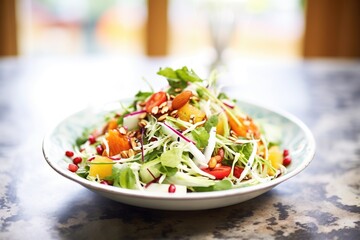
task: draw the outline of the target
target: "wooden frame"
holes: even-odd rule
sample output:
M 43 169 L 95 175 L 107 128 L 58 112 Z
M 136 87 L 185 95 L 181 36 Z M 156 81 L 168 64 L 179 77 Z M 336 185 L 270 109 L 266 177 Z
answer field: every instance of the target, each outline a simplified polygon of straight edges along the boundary
M 16 0 L 0 0 L 0 56 L 14 56 L 18 54 L 17 32 L 16 9 Z
M 148 14 L 146 30 L 146 54 L 149 56 L 159 56 L 166 55 L 168 51 L 168 18 L 167 14 L 168 2 L 167 0 L 147 0 L 148 8 Z
M 360 58 L 360 1 L 356 0 L 308 0 L 306 10 L 306 19 L 304 41 L 304 58 L 319 57 L 357 58 Z

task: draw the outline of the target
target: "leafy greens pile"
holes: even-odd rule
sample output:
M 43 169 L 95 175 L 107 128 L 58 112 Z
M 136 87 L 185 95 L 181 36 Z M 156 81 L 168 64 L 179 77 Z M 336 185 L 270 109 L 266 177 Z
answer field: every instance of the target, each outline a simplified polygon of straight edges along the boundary
M 192 70 L 185 67 L 179 69 L 163 68 L 159 70 L 158 74 L 166 78 L 169 85 L 165 90 L 160 91 L 138 92 L 130 105 L 109 113 L 105 116 L 103 124 L 93 129 L 88 129 L 77 139 L 73 149 L 66 154 L 70 170 L 89 180 L 117 187 L 147 191 L 167 192 L 180 194 L 190 192 L 223 190 L 253 185 L 271 180 L 286 171 L 283 161 L 284 157 L 278 143 L 269 141 L 268 137 L 259 124 L 243 111 L 225 94 L 219 91 L 216 85 L 216 74 L 211 74 L 207 80 L 202 79 Z

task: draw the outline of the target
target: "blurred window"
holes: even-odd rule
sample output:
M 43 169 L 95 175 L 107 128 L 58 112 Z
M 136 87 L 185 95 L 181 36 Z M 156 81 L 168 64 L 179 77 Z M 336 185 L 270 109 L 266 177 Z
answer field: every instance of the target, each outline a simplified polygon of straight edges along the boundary
M 20 12 L 20 20 L 21 49 L 23 54 L 39 55 L 44 54 L 106 54 L 129 53 L 142 54 L 144 43 L 144 24 L 146 20 L 146 4 L 145 0 L 66 0 L 20 0 L 19 8 Z
M 171 38 L 170 45 L 170 54 L 176 54 L 187 53 L 196 51 L 209 49 L 214 47 L 221 51 L 224 48 L 230 49 L 234 54 L 241 55 L 264 56 L 301 57 L 302 42 L 304 23 L 304 1 L 300 0 L 224 0 L 190 1 L 172 0 L 170 7 Z
M 169 34 L 168 53 L 172 56 L 198 54 L 204 52 L 222 53 L 222 52 L 239 55 L 264 56 L 300 57 L 301 53 L 304 19 L 303 0 L 208 0 L 204 1 L 194 0 L 169 0 L 168 8 Z M 60 54 L 145 54 L 147 4 L 147 0 L 19 0 L 20 42 L 20 53 L 33 55 Z

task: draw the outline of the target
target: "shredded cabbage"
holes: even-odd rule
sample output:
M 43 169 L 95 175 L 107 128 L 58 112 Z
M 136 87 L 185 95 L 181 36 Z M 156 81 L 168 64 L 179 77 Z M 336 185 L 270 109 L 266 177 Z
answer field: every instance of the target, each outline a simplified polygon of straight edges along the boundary
M 138 92 L 131 104 L 106 115 L 105 122 L 91 133 L 96 141 L 76 141 L 82 144 L 75 144 L 75 152 L 82 157 L 83 161 L 79 164 L 77 173 L 91 181 L 108 184 L 117 187 L 140 190 L 165 191 L 172 193 L 178 189 L 183 193 L 195 191 L 215 191 L 250 186 L 269 181 L 286 172 L 286 168 L 282 164 L 281 154 L 269 154 L 269 149 L 273 147 L 280 149 L 280 141 L 274 142 L 277 129 L 264 121 L 255 121 L 238 107 L 234 101 L 221 92 L 221 89 L 216 87 L 216 74 L 212 74 L 209 81 L 202 79 L 196 75 L 194 71 L 185 67 L 178 69 L 165 68 L 159 70 L 158 74 L 165 77 L 169 84 L 168 88 L 158 92 Z M 108 157 L 113 160 L 112 169 L 112 174 L 101 178 L 107 163 L 94 165 L 89 164 L 98 156 Z M 107 132 L 112 129 L 118 129 L 118 136 L 111 138 Z M 97 174 L 88 176 L 90 169 Z M 188 91 L 191 91 L 191 96 L 187 97 Z M 272 159 L 272 155 L 281 157 Z M 269 137 L 266 133 L 273 133 Z M 115 152 L 114 156 L 109 155 Z

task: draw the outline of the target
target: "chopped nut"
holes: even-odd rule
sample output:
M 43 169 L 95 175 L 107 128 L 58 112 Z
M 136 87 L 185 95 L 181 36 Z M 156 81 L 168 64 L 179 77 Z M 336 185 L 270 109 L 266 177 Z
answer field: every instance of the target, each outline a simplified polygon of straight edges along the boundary
M 236 140 L 237 142 L 237 138 L 233 137 L 234 136 L 229 136 L 228 139 L 235 142 Z
M 125 150 L 125 151 L 120 152 L 120 156 L 123 158 L 128 158 L 129 157 L 128 153 L 129 152 Z
M 135 136 L 136 132 L 134 131 L 128 131 L 127 134 L 127 136 L 131 138 Z
M 158 118 L 158 122 L 159 120 L 160 122 L 165 120 L 168 115 L 167 113 L 162 115 Z
M 138 123 L 139 127 L 145 127 L 148 123 L 149 122 L 144 119 L 143 119 Z
M 161 110 L 163 107 L 167 106 L 167 102 L 166 101 L 162 103 L 159 105 L 159 107 Z
M 146 102 L 140 102 L 137 104 L 141 107 L 144 107 L 146 104 Z
M 124 135 L 127 133 L 126 129 L 124 127 L 120 127 L 119 130 L 120 133 Z
M 175 96 L 174 95 L 170 95 L 170 98 L 171 100 L 175 98 Z
M 128 157 L 133 157 L 135 154 L 133 150 L 134 149 L 129 149 L 128 152 Z
M 173 117 L 175 117 L 177 115 L 178 111 L 179 110 L 174 110 L 169 114 Z
M 137 140 L 136 142 L 137 139 L 133 137 L 134 138 L 131 138 L 130 142 L 133 149 L 137 147 Z
M 155 115 L 158 113 L 159 109 L 159 108 L 160 107 L 156 106 L 152 108 L 151 113 Z
M 194 101 L 199 101 L 200 99 L 200 98 L 194 95 L 193 96 L 192 95 L 190 99 Z
M 161 110 L 161 112 L 162 114 L 167 113 L 169 109 L 168 106 L 164 106 Z
M 248 132 L 247 130 L 246 137 L 247 138 L 249 139 L 252 138 L 253 134 L 253 133 L 250 129 Z
M 192 95 L 192 92 L 188 90 L 185 91 L 179 94 L 173 99 L 172 104 L 172 109 L 179 109 L 185 105 L 190 99 Z
M 173 90 L 177 93 L 181 92 L 182 89 L 181 88 L 177 88 Z
M 215 168 L 216 167 L 217 161 L 215 157 L 211 157 L 208 163 L 208 167 L 211 169 Z
M 140 114 L 139 114 L 138 118 L 140 119 L 144 119 L 146 117 L 147 113 L 145 112 Z
M 230 135 L 235 138 L 237 138 L 237 134 L 232 130 L 230 130 Z
M 136 137 L 138 139 L 140 139 L 142 136 L 142 131 L 137 131 L 136 134 L 135 138 Z

